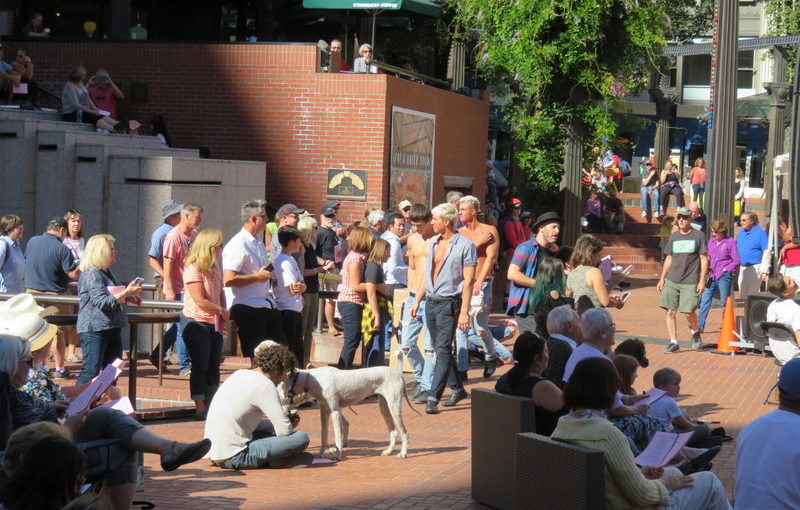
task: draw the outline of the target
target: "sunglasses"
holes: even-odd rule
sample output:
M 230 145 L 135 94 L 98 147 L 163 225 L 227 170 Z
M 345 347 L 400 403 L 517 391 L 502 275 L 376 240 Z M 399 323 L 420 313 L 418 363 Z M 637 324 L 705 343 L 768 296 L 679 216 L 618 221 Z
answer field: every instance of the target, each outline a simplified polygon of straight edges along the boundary
M 677 215 L 677 218 L 680 219 L 685 219 L 683 220 L 689 219 L 689 216 L 681 215 Z

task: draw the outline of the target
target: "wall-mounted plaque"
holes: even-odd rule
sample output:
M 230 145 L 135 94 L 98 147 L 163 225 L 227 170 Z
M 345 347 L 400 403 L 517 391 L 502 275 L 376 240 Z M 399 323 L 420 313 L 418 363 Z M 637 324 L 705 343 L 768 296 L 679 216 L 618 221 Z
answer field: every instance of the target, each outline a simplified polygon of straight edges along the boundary
M 327 198 L 346 200 L 355 200 L 366 201 L 366 178 L 367 172 L 363 170 L 335 169 L 328 169 L 327 188 Z

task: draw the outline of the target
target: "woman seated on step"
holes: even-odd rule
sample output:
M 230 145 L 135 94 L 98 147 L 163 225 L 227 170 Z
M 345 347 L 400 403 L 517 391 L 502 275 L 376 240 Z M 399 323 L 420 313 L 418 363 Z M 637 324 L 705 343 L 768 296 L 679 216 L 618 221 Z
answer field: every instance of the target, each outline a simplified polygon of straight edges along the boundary
M 72 69 L 63 88 L 61 97 L 63 120 L 70 122 L 83 122 L 94 126 L 99 130 L 112 131 L 121 133 L 128 131 L 128 120 L 116 120 L 99 110 L 94 104 L 84 83 L 86 76 L 86 69 L 79 64 Z

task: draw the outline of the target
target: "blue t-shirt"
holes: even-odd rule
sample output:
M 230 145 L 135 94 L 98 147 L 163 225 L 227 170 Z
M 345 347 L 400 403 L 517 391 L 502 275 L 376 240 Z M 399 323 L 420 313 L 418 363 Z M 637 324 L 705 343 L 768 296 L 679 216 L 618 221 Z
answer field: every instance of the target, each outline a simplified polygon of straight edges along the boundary
M 752 265 L 761 263 L 763 252 L 768 249 L 768 237 L 766 232 L 758 225 L 754 225 L 749 232 L 743 228 L 739 230 L 736 241 L 741 265 Z
M 151 243 L 148 256 L 157 260 L 163 266 L 163 250 L 164 240 L 166 236 L 174 227 L 167 223 L 163 223 L 151 234 Z
M 9 72 L 13 69 L 11 65 L 5 62 L 0 60 L 0 70 L 1 70 L 5 72 Z
M 73 271 L 77 265 L 70 249 L 66 247 L 58 237 L 48 232 L 29 240 L 26 252 L 27 263 L 26 268 L 26 285 L 28 289 L 46 292 L 61 292 L 65 291 L 70 280 L 67 273 Z

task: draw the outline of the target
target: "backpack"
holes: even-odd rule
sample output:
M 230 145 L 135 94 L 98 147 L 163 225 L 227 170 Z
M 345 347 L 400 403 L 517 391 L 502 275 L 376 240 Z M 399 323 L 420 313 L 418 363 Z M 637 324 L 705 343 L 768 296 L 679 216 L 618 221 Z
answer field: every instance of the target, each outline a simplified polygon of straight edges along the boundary
M 626 160 L 622 160 L 621 159 L 619 168 L 623 176 L 627 176 L 626 177 L 631 175 L 631 167 L 630 163 Z

